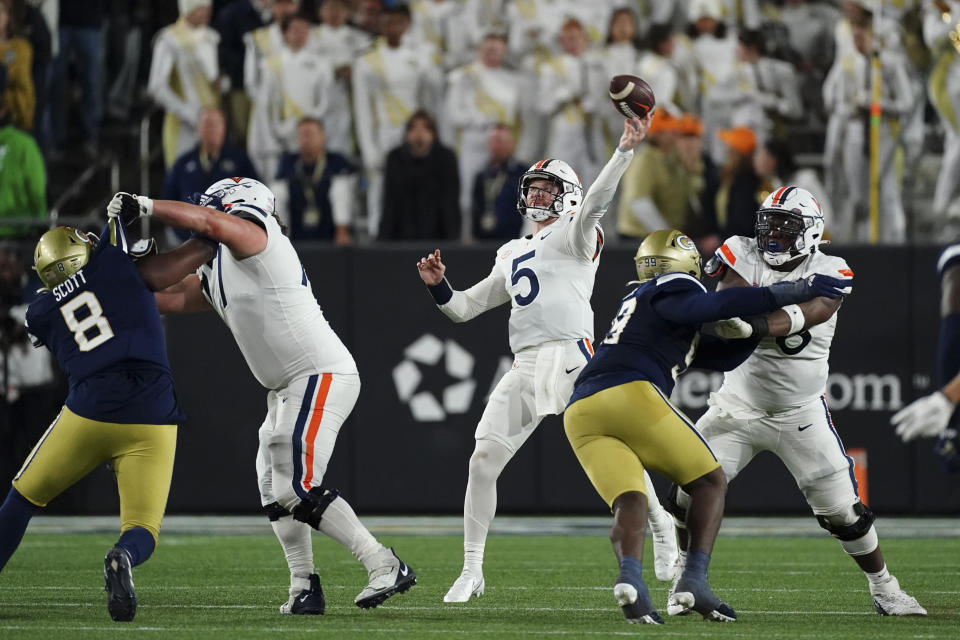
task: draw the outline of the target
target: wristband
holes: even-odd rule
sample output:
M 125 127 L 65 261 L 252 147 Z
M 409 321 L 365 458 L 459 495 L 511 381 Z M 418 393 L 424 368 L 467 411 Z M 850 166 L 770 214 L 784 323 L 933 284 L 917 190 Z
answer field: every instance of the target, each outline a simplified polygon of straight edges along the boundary
M 136 196 L 137 201 L 140 207 L 141 216 L 153 216 L 153 200 L 146 196 Z
M 793 304 L 782 307 L 782 310 L 786 312 L 790 320 L 790 326 L 788 335 L 792 335 L 798 333 L 803 330 L 806 322 L 802 309 L 796 304 Z
M 445 277 L 441 282 L 435 285 L 427 285 L 428 290 L 438 306 L 441 306 L 449 302 L 453 295 L 453 291 Z

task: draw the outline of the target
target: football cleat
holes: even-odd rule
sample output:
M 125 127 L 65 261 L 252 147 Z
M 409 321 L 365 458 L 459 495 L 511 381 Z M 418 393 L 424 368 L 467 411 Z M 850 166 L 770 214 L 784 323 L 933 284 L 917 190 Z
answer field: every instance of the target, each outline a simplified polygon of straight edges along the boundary
M 280 606 L 280 613 L 287 615 L 323 615 L 325 611 L 325 600 L 318 574 L 311 574 L 309 577 L 309 588 L 301 591 L 295 596 L 291 596 L 289 600 Z
M 472 596 L 479 596 L 483 595 L 485 588 L 485 582 L 482 575 L 477 575 L 464 571 L 457 579 L 444 596 L 443 601 L 447 603 L 461 603 L 469 601 Z
M 873 594 L 873 601 L 875 609 L 880 615 L 889 616 L 927 616 L 927 611 L 916 599 L 900 589 L 889 592 Z
M 654 567 L 656 578 L 661 581 L 670 581 L 677 575 L 678 569 L 679 551 L 673 518 L 663 508 L 650 512 L 649 523 L 653 539 Z
M 135 617 L 137 605 L 137 599 L 132 578 L 132 570 L 129 556 L 125 550 L 118 546 L 114 546 L 106 555 L 104 561 L 104 567 L 105 589 L 108 595 L 107 608 L 111 618 L 115 621 L 132 621 Z
M 624 614 L 628 622 L 632 624 L 664 624 L 663 620 L 649 602 L 643 603 L 639 597 L 636 587 L 628 583 L 619 583 L 614 586 L 614 597 Z
M 736 613 L 730 606 L 724 603 L 713 593 L 705 582 L 699 583 L 681 577 L 677 582 L 676 587 L 668 598 L 668 613 L 671 605 L 678 605 L 688 610 L 692 610 L 701 614 L 705 620 L 720 622 L 731 622 L 736 620 Z
M 369 584 L 355 597 L 355 603 L 358 607 L 366 609 L 375 607 L 381 604 L 388 598 L 396 594 L 405 592 L 416 584 L 416 573 L 397 556 L 391 547 L 389 561 L 384 565 L 369 571 Z

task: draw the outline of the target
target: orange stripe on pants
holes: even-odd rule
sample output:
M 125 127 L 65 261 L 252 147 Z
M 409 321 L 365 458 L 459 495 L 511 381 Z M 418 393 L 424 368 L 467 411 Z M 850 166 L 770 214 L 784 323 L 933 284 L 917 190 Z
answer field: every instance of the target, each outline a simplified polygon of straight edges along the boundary
M 311 489 L 310 483 L 312 479 L 315 440 L 322 420 L 325 401 L 328 394 L 332 378 L 332 373 L 324 373 L 322 375 L 319 387 L 313 407 L 312 414 L 308 427 L 306 437 L 304 478 L 302 482 L 304 489 L 308 491 Z

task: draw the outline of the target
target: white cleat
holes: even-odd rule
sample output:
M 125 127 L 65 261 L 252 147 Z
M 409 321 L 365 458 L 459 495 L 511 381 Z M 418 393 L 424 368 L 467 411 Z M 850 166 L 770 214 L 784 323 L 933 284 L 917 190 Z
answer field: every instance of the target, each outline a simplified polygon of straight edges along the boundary
M 671 581 L 678 573 L 679 548 L 677 542 L 673 517 L 662 508 L 651 514 L 648 519 L 653 539 L 654 563 L 655 575 L 659 581 Z
M 873 594 L 873 601 L 875 609 L 880 615 L 891 616 L 927 616 L 927 611 L 916 599 L 900 589 L 889 592 Z
M 442 600 L 447 603 L 461 603 L 468 602 L 472 596 L 478 597 L 484 594 L 485 586 L 485 582 L 483 576 L 465 572 L 457 578 Z
M 359 607 L 365 609 L 376 607 L 381 604 L 388 598 L 396 594 L 405 592 L 415 585 L 417 580 L 416 574 L 411 568 L 398 558 L 391 548 L 385 552 L 389 554 L 385 560 L 385 564 L 369 572 L 369 584 L 355 597 L 355 604 Z
M 663 620 L 655 610 L 642 611 L 641 603 L 638 602 L 638 594 L 637 590 L 633 585 L 625 583 L 619 583 L 614 586 L 614 596 L 617 603 L 621 608 L 628 622 L 632 624 L 664 624 Z

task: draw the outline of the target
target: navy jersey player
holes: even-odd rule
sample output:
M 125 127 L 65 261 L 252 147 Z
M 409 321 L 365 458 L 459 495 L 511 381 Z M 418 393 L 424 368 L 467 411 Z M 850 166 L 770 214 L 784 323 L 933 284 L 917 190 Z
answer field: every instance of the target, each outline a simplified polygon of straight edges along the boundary
M 941 252 L 937 267 L 941 290 L 940 310 L 941 314 L 940 330 L 936 361 L 937 377 L 940 387 L 932 393 L 916 400 L 892 416 L 892 422 L 896 427 L 896 433 L 906 442 L 922 437 L 939 437 L 940 441 L 937 446 L 938 452 L 945 456 L 945 460 L 956 459 L 956 430 L 947 429 L 960 398 L 960 242 L 949 246 Z
M 700 281 L 700 255 L 692 241 L 677 230 L 660 230 L 645 238 L 636 255 L 638 286 L 625 296 L 607 334 L 578 378 L 564 420 L 566 435 L 593 485 L 615 514 L 610 538 L 621 569 L 613 592 L 629 622 L 662 624 L 640 573 L 647 505 L 644 469 L 657 471 L 685 488 L 693 498 L 689 509 L 690 551 L 675 597 L 712 621 L 735 621 L 736 613 L 712 593 L 707 581 L 707 566 L 722 516 L 726 483 L 719 463 L 694 426 L 669 399 L 677 376 L 691 366 L 719 370 L 731 369 L 748 357 L 757 342 L 745 340 L 729 341 L 700 333 L 701 324 L 743 314 L 757 314 L 822 295 L 838 297 L 845 282 L 826 276 L 761 288 L 708 292 Z
M 194 240 L 166 256 L 143 256 L 132 250 L 122 229 L 109 225 L 102 239 L 69 226 L 48 230 L 35 246 L 34 265 L 45 288 L 27 310 L 27 329 L 35 346 L 45 345 L 52 351 L 69 380 L 69 394 L 59 414 L 23 464 L 0 511 L 0 570 L 16 549 L 33 514 L 100 464 L 109 461 L 116 475 L 120 500 L 122 535 L 106 556 L 104 566 L 109 613 L 115 621 L 128 621 L 134 618 L 137 602 L 130 569 L 146 560 L 155 548 L 171 480 L 178 421 L 183 419 L 177 401 L 153 290 L 165 288 L 209 258 L 213 251 L 206 244 Z

